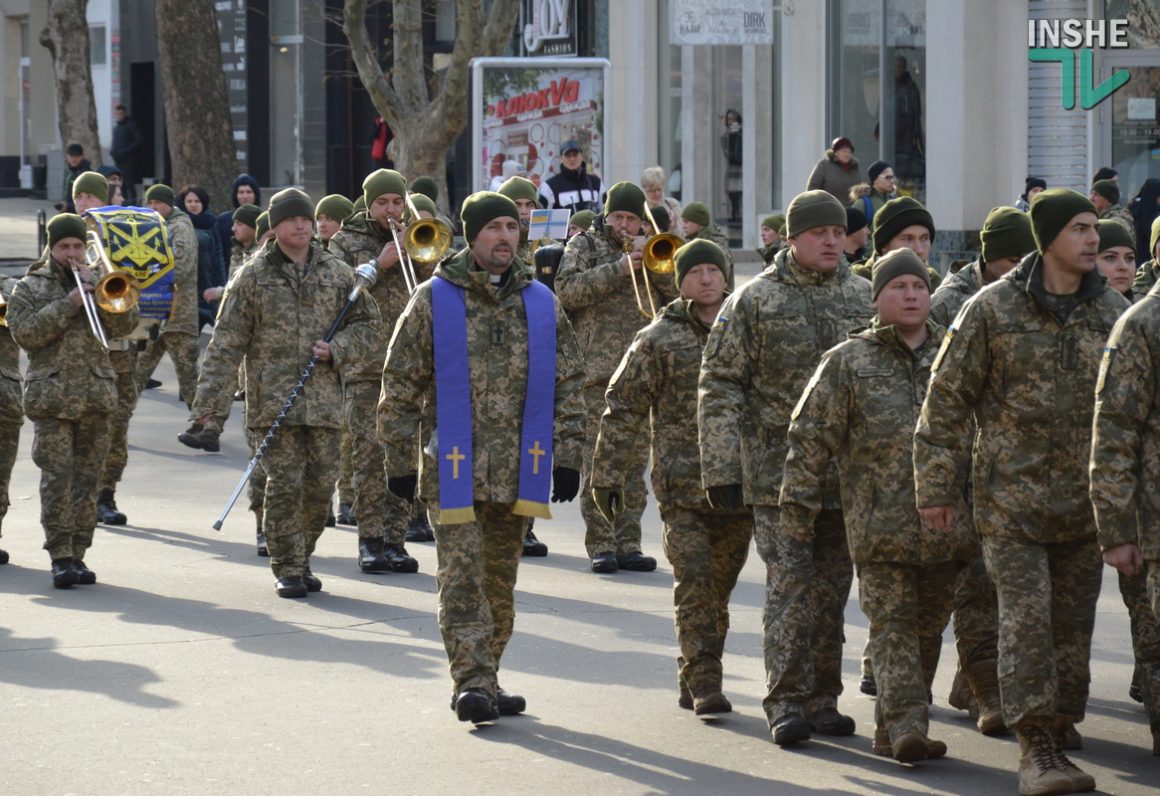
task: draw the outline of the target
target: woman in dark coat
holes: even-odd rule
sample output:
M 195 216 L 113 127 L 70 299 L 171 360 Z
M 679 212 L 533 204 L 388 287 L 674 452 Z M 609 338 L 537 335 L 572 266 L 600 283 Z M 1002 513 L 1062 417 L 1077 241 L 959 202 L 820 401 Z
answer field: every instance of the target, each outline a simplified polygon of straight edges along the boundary
M 182 188 L 177 197 L 178 206 L 185 211 L 192 221 L 198 241 L 198 301 L 199 329 L 206 324 L 213 325 L 217 309 L 217 302 L 207 302 L 203 295 L 206 288 L 226 284 L 227 269 L 216 231 L 219 218 L 209 211 L 210 201 L 207 192 L 199 186 L 190 185 Z

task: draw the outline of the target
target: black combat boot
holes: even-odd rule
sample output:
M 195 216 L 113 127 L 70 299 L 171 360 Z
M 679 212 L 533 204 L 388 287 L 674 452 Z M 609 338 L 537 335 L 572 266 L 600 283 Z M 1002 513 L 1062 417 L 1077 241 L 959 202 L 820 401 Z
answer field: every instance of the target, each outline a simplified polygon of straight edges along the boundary
M 96 573 L 89 569 L 81 559 L 73 558 L 73 568 L 76 573 L 77 579 L 77 583 L 81 585 L 94 585 L 97 581 Z
M 101 524 L 117 526 L 124 526 L 128 522 L 125 514 L 119 511 L 115 502 L 115 492 L 107 489 L 99 492 L 97 500 L 97 521 Z
M 522 556 L 529 557 L 544 557 L 548 555 L 548 546 L 537 538 L 531 526 L 528 527 L 522 546 Z
M 388 543 L 383 545 L 383 555 L 387 560 L 390 570 L 397 573 L 414 573 L 418 571 L 418 561 L 408 554 L 403 544 Z
M 77 572 L 73 565 L 75 561 L 71 556 L 52 560 L 51 567 L 53 586 L 59 589 L 68 589 L 75 585 L 79 582 Z
M 435 540 L 434 533 L 425 512 L 422 512 L 411 518 L 406 532 L 405 539 L 408 542 L 430 542 Z
M 255 512 L 256 520 L 256 543 L 257 555 L 260 557 L 269 557 L 269 552 L 266 538 L 263 529 L 263 514 L 260 510 Z
M 302 575 L 297 576 L 289 576 L 276 579 L 275 589 L 278 596 L 284 598 L 302 598 L 307 596 L 309 589 Z
M 384 544 L 382 538 L 370 538 L 364 539 L 360 538 L 358 548 L 359 565 L 362 572 L 370 574 L 382 574 L 391 572 L 392 568 L 384 554 L 383 548 Z
M 342 525 L 353 526 L 357 526 L 356 518 L 351 504 L 340 502 L 338 514 L 336 515 L 337 523 Z

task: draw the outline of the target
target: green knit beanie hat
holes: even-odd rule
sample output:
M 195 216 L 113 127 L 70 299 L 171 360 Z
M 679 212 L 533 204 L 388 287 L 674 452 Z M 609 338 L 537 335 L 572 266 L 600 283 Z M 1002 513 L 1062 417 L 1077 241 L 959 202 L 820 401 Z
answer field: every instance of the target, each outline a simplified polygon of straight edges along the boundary
M 708 207 L 703 202 L 695 201 L 688 204 L 682 208 L 681 219 L 687 220 L 705 227 L 709 226 L 711 222 L 711 215 Z
M 410 183 L 410 193 L 424 195 L 433 202 L 438 202 L 438 188 L 435 181 L 432 177 L 424 175 L 416 178 Z
M 251 204 L 241 204 L 234 212 L 232 217 L 233 221 L 242 223 L 252 228 L 257 228 L 257 220 L 262 212 L 258 206 Z
M 294 188 L 288 188 L 274 194 L 270 201 L 268 211 L 270 228 L 274 229 L 284 220 L 294 217 L 306 217 L 314 221 L 314 204 L 306 193 Z
M 1134 235 L 1123 222 L 1110 219 L 1098 221 L 1098 228 L 1100 240 L 1099 247 L 1100 253 L 1117 246 L 1127 246 L 1135 253 L 1136 243 Z
M 353 203 L 344 196 L 337 194 L 332 194 L 324 197 L 318 202 L 314 212 L 316 218 L 324 215 L 335 221 L 341 222 L 353 214 Z
M 995 207 L 988 213 L 980 234 L 982 245 L 982 259 L 984 263 L 1014 256 L 1022 257 L 1035 250 L 1036 246 L 1029 215 L 1013 207 Z
M 263 211 L 257 217 L 255 225 L 255 234 L 257 239 L 260 239 L 270 231 L 269 212 Z
M 1117 182 L 1109 179 L 1097 181 L 1093 184 L 1091 190 L 1101 196 L 1113 205 L 1118 204 L 1121 196 L 1120 190 Z
M 704 264 L 711 264 L 716 265 L 724 276 L 727 284 L 730 275 L 728 260 L 725 253 L 719 245 L 711 241 L 703 239 L 699 239 L 687 243 L 678 248 L 674 254 L 675 272 L 676 285 L 679 290 L 684 277 L 696 266 Z
M 424 211 L 429 212 L 434 217 L 438 217 L 438 210 L 434 201 L 426 195 L 421 193 L 412 193 L 410 197 L 411 204 L 413 204 L 416 212 L 420 212 Z M 404 215 L 408 222 L 414 220 L 411 215 L 409 207 Z
M 75 238 L 85 242 L 88 228 L 85 222 L 79 215 L 68 213 L 61 213 L 49 220 L 46 226 L 49 246 L 54 246 L 62 240 L 68 238 Z
M 402 174 L 396 171 L 387 169 L 379 169 L 368 175 L 362 184 L 364 201 L 368 208 L 379 195 L 391 193 L 403 196 L 407 193 L 407 186 L 406 181 Z
M 461 213 L 465 239 L 470 243 L 474 240 L 482 228 L 488 223 L 496 218 L 509 217 L 517 221 L 520 213 L 513 200 L 496 192 L 482 191 L 471 195 L 463 203 Z
M 935 227 L 931 213 L 919 202 L 908 195 L 887 201 L 873 216 L 873 229 L 872 236 L 875 253 L 881 253 L 891 240 L 909 226 L 918 225 L 926 227 L 929 231 L 933 242 L 935 234 Z
M 778 214 L 772 214 L 762 219 L 760 225 L 776 232 L 784 222 L 784 215 Z
M 146 201 L 158 201 L 173 207 L 175 204 L 175 193 L 171 187 L 162 183 L 156 183 L 147 190 L 145 196 Z
M 607 193 L 607 200 L 605 206 L 605 216 L 615 212 L 628 212 L 643 220 L 646 198 L 642 189 L 634 183 L 626 180 L 617 183 L 610 188 Z
M 574 225 L 578 227 L 582 230 L 587 231 L 592 225 L 595 218 L 594 212 L 590 210 L 582 210 L 573 214 L 569 220 L 569 226 Z
M 361 212 L 366 210 L 366 203 L 364 195 L 360 194 L 354 201 L 353 206 L 353 213 Z
M 799 194 L 790 202 L 786 214 L 786 235 L 792 238 L 810 229 L 826 226 L 840 226 L 844 232 L 847 222 L 845 208 L 835 197 L 823 190 L 811 190 Z
M 1074 217 L 1082 213 L 1089 213 L 1096 215 L 1095 207 L 1088 198 L 1071 189 L 1063 188 L 1052 188 L 1038 193 L 1031 204 L 1030 215 L 1034 235 L 1039 252 L 1043 253 Z
M 499 187 L 498 193 L 513 200 L 522 199 L 529 200 L 537 207 L 539 206 L 538 191 L 534 183 L 526 178 L 514 175 L 502 183 Z
M 74 200 L 78 194 L 83 193 L 90 194 L 103 202 L 108 202 L 108 182 L 104 176 L 96 172 L 89 171 L 81 174 L 74 181 L 72 187 L 72 196 Z
M 872 299 L 876 300 L 880 292 L 894 279 L 903 275 L 913 275 L 921 278 L 929 290 L 931 283 L 930 276 L 927 266 L 922 262 L 921 258 L 908 248 L 901 248 L 890 252 L 876 259 L 872 271 Z

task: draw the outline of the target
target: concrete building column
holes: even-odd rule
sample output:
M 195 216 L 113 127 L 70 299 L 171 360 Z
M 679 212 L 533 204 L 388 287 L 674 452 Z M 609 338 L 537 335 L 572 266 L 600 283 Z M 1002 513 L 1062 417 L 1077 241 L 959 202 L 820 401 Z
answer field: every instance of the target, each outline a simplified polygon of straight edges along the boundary
M 609 26 L 609 58 L 611 62 L 610 113 L 606 119 L 604 133 L 608 143 L 608 162 L 602 176 L 606 187 L 625 179 L 637 182 L 643 169 L 657 163 L 658 84 L 668 85 L 658 73 L 658 25 L 662 25 L 667 32 L 668 20 L 659 18 L 657 0 L 640 0 L 632 3 L 615 4 L 616 17 Z M 612 130 L 625 131 L 613 135 Z
M 781 88 L 780 102 L 776 116 L 782 132 L 778 156 L 781 169 L 780 207 L 785 208 L 793 197 L 804 190 L 813 167 L 828 143 L 826 135 L 827 58 L 825 13 L 828 4 L 820 2 L 793 3 L 793 13 L 782 16 L 780 38 L 776 46 L 780 60 Z

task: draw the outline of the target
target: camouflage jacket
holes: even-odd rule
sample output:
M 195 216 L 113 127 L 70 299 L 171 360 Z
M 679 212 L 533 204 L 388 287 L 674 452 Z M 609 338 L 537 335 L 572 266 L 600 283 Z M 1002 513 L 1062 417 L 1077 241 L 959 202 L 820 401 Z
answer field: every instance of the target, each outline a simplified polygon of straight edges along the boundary
M 227 280 L 232 280 L 237 271 L 258 251 L 258 246 L 255 244 L 248 247 L 243 246 L 240 242 L 235 239 L 232 244 L 228 274 Z
M 23 423 L 22 394 L 22 379 L 20 371 L 20 349 L 8 329 L 4 328 L 0 332 L 0 423 L 10 425 Z M 0 281 L 0 291 L 5 302 L 11 297 L 13 290 L 19 279 L 14 277 L 2 277 Z
M 1157 283 L 1160 272 L 1160 263 L 1154 260 L 1149 260 L 1138 267 L 1132 287 L 1132 301 L 1138 301 L 1148 294 L 1152 287 Z
M 603 415 L 593 463 L 593 486 L 621 486 L 629 476 L 634 462 L 641 460 L 639 447 L 648 437 L 651 413 L 652 445 L 652 486 L 661 510 L 673 507 L 710 511 L 701 482 L 700 454 L 697 444 L 697 385 L 702 353 L 709 330 L 686 300 L 676 299 L 650 324 L 639 331 L 612 378 L 606 395 L 607 407 Z
M 1099 214 L 1100 220 L 1115 220 L 1126 226 L 1130 233 L 1135 237 L 1135 221 L 1130 211 L 1122 205 L 1118 203 L 1107 208 L 1103 213 Z
M 970 455 L 975 525 L 980 534 L 1040 544 L 1095 537 L 1094 516 L 1089 498 L 1087 469 L 1091 447 L 1093 392 L 1105 340 L 1128 303 L 1094 269 L 1083 276 L 1075 307 L 1062 322 L 1049 308 L 1050 300 L 1044 288 L 1041 256 L 1034 252 L 1012 271 L 970 299 L 946 335 L 934 365 L 929 390 L 916 431 L 914 453 L 918 507 L 954 505 L 961 467 Z M 977 426 L 973 454 L 966 451 L 961 437 L 973 418 Z
M 877 318 L 868 327 L 826 353 L 796 406 L 788 433 L 789 452 L 786 459 L 780 497 L 782 530 L 794 535 L 809 536 L 822 502 L 825 481 L 832 461 L 837 463 L 844 519 L 850 551 L 856 565 L 883 562 L 926 564 L 966 558 L 972 553 L 973 530 L 966 520 L 965 500 L 960 499 L 952 534 L 936 533 L 923 528 L 915 501 L 912 449 L 913 431 L 924 399 L 931 366 L 945 329 L 928 319 L 928 340 L 916 351 L 912 351 L 893 326 L 881 326 Z
M 381 380 L 383 363 L 391 334 L 410 297 L 400 263 L 385 270 L 378 267 L 378 280 L 369 290 L 379 309 L 382 319 L 378 338 L 366 360 L 355 364 L 345 376 L 347 382 L 377 381 Z M 344 222 L 330 242 L 330 252 L 353 268 L 364 263 L 375 261 L 387 243 L 393 243 L 391 231 L 382 227 L 363 210 Z M 419 280 L 424 281 L 430 277 L 433 266 L 415 262 L 414 266 Z
M 32 420 L 51 418 L 75 420 L 90 414 L 112 414 L 117 408 L 115 373 L 107 352 L 92 333 L 84 310 L 68 297 L 76 285 L 72 272 L 54 261 L 48 252 L 31 266 L 9 296 L 6 318 L 11 336 L 28 354 L 29 361 L 23 393 L 24 413 Z M 138 323 L 138 310 L 134 309 L 117 315 L 98 310 L 108 338 L 128 335 Z
M 521 264 L 514 265 L 505 284 L 498 287 L 489 284 L 487 272 L 473 269 L 471 249 L 465 249 L 439 262 L 434 273 L 465 290 L 472 409 L 474 500 L 510 504 L 518 497 L 520 435 L 527 376 L 527 325 L 521 289 L 533 280 L 530 270 Z M 434 428 L 436 411 L 431 284 L 421 285 L 396 326 L 385 361 L 378 412 L 378 433 L 385 450 L 387 472 L 395 476 L 416 472 L 415 440 L 421 429 L 420 496 L 438 503 L 438 428 Z M 582 393 L 583 359 L 567 319 L 556 301 L 557 326 L 554 449 L 553 467 L 580 469 L 585 437 L 585 413 Z
M 930 318 L 944 328 L 949 326 L 968 299 L 980 290 L 984 285 L 981 259 L 977 259 L 953 273 L 949 273 L 931 297 Z
M 199 335 L 198 306 L 198 243 L 195 230 L 189 216 L 175 207 L 166 221 L 167 229 L 174 258 L 174 296 L 169 318 L 164 328 L 165 332 L 176 332 L 193 335 Z
M 771 266 L 776 256 L 784 246 L 779 243 L 766 246 L 758 247 L 757 252 L 761 257 L 766 267 Z
M 323 337 L 345 305 L 355 281 L 353 270 L 312 242 L 304 269 L 288 261 L 274 242 L 240 269 L 227 287 L 202 367 L 191 416 L 195 419 L 207 414 L 224 424 L 231 408 L 239 363 L 246 357 L 245 417 L 248 428 L 264 429 L 270 426 L 313 355 L 313 343 Z M 293 425 L 340 428 L 342 424 L 342 393 L 339 380 L 351 363 L 361 361 L 378 336 L 379 316 L 374 300 L 361 293 L 331 343 L 331 363 L 319 363 L 283 423 Z
M 567 243 L 555 280 L 556 295 L 571 319 L 577 340 L 584 354 L 586 366 L 585 387 L 605 387 L 637 331 L 648 322 L 637 307 L 631 277 L 623 272 L 620 261 L 624 251 L 595 222 L 591 229 L 573 236 Z M 675 298 L 677 292 L 672 275 L 650 274 L 649 279 L 658 308 Z M 640 280 L 644 269 L 636 274 L 646 310 L 648 305 Z
M 1125 313 L 1114 326 L 1106 347 L 1096 388 L 1095 416 L 1090 468 L 1090 495 L 1095 511 L 1100 545 L 1105 548 L 1128 542 L 1138 542 L 1147 560 L 1160 560 L 1160 492 L 1155 488 L 1160 482 L 1160 395 L 1156 387 L 1160 374 L 1160 286 L 1154 286 L 1145 297 Z
M 865 326 L 873 316 L 869 282 L 853 275 L 844 260 L 835 271 L 824 275 L 807 271 L 794 264 L 791 247 L 778 253 L 774 264 L 726 299 L 707 342 L 699 383 L 698 421 L 703 487 L 742 483 L 747 505 L 776 505 L 787 448 L 786 436 L 792 410 L 823 353 L 843 340 L 849 332 Z M 840 508 L 835 478 L 831 482 L 824 495 L 825 509 Z
M 735 286 L 735 265 L 731 250 L 728 236 L 715 223 L 711 223 L 696 234 L 687 238 L 686 242 L 700 239 L 710 241 L 720 246 L 724 252 L 729 266 L 728 283 L 728 288 L 731 292 Z

